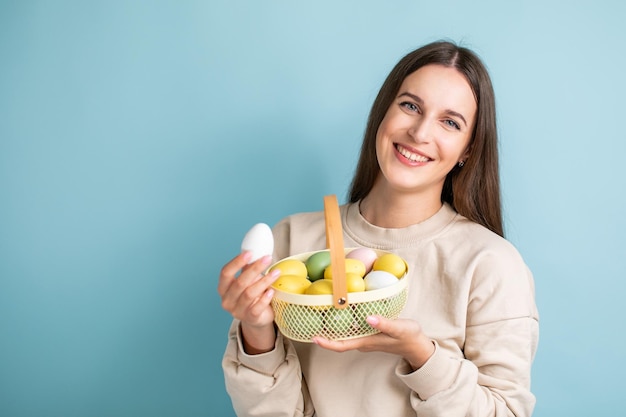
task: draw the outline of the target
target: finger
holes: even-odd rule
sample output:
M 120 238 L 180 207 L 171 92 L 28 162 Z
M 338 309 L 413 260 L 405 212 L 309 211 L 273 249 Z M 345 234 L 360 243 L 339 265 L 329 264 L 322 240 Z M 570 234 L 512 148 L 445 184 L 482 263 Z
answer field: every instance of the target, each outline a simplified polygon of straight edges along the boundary
M 260 278 L 256 281 L 248 285 L 245 281 L 238 279 L 234 279 L 222 297 L 222 307 L 233 315 L 237 317 L 247 316 L 251 308 L 255 306 L 264 295 L 270 299 L 273 294 L 266 294 L 268 290 L 280 274 L 281 271 L 275 270 L 266 275 L 256 274 Z M 253 314 L 257 314 L 256 311 L 261 310 L 269 304 L 269 300 L 265 303 L 261 303 L 255 309 Z
M 246 291 L 265 277 L 264 273 L 271 261 L 271 256 L 266 256 L 256 261 L 243 270 L 236 279 L 231 281 L 227 291 L 234 291 L 239 296 L 242 292 Z M 277 276 L 278 271 L 275 270 L 271 276 L 272 283 Z M 262 287 L 262 292 L 266 289 Z M 256 295 L 258 296 L 258 290 Z M 268 285 L 263 286 L 267 287 Z
M 249 265 L 248 262 L 252 255 L 250 251 L 245 251 L 234 258 L 224 266 L 220 274 L 220 278 L 218 284 L 218 293 L 222 296 L 230 289 L 234 282 L 238 283 L 240 288 L 244 288 L 260 278 L 261 271 L 264 271 L 271 262 L 271 256 L 263 257 Z
M 218 292 L 221 296 L 225 293 L 231 282 L 235 279 L 237 274 L 248 262 L 252 255 L 252 253 L 248 251 L 243 252 L 236 256 L 224 265 L 220 272 L 218 284 Z
M 387 320 L 383 317 L 378 315 L 371 315 L 366 318 L 366 322 L 373 328 L 382 332 L 385 332 L 386 329 L 388 329 L 388 324 L 384 321 Z
M 245 266 L 242 270 L 238 278 L 237 278 L 243 286 L 247 286 L 260 279 L 262 275 L 267 269 L 270 264 L 271 264 L 272 260 L 271 256 L 267 255 L 255 261 L 250 264 Z
M 406 331 L 409 325 L 406 321 L 399 319 L 389 319 L 382 316 L 377 315 L 373 315 L 366 318 L 367 323 L 372 327 L 389 336 L 393 338 L 400 338 Z
M 312 338 L 312 342 L 323 348 L 335 351 L 340 352 L 346 351 L 345 344 L 341 343 L 344 341 L 332 341 L 320 336 L 316 336 Z
M 350 350 L 358 349 L 362 348 L 363 344 L 365 338 L 359 338 L 343 340 L 330 340 L 320 336 L 312 337 L 312 342 L 318 345 L 323 348 L 337 352 L 344 352 Z
M 250 306 L 248 310 L 249 315 L 253 317 L 259 317 L 267 311 L 273 297 L 274 293 L 274 289 L 270 287 L 259 296 Z
M 275 270 L 266 275 L 258 274 L 258 279 L 250 284 L 246 284 L 242 281 L 236 280 L 231 286 L 231 292 L 239 299 L 238 302 L 244 305 L 248 306 L 256 302 L 257 299 L 263 295 L 277 279 L 281 271 Z

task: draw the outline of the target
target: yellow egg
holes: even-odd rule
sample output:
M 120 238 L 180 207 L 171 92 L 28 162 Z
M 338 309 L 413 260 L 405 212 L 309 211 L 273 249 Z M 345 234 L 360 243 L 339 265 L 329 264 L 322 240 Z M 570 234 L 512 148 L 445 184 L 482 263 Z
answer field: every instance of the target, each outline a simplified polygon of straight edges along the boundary
M 347 292 L 360 292 L 365 291 L 365 282 L 363 278 L 357 274 L 351 273 L 346 273 L 346 280 Z
M 345 261 L 345 273 L 353 273 L 358 275 L 363 278 L 366 272 L 366 268 L 364 264 L 361 260 L 348 258 Z M 332 265 L 324 269 L 324 279 L 332 279 Z
M 310 281 L 304 277 L 296 275 L 281 275 L 272 285 L 273 288 L 289 293 L 298 294 L 303 294 L 310 285 L 312 285 Z
M 293 275 L 302 277 L 306 279 L 307 277 L 307 269 L 305 263 L 299 260 L 295 259 L 285 259 L 280 261 L 271 267 L 268 272 L 275 270 L 280 270 L 281 275 Z
M 333 294 L 333 284 L 331 280 L 323 279 L 315 281 L 306 289 L 304 293 L 308 295 L 318 295 Z
M 394 275 L 398 278 L 400 278 L 405 274 L 407 270 L 407 266 L 405 261 L 399 256 L 395 254 L 388 253 L 384 254 L 377 258 L 373 265 L 373 271 L 385 271 L 390 273 Z

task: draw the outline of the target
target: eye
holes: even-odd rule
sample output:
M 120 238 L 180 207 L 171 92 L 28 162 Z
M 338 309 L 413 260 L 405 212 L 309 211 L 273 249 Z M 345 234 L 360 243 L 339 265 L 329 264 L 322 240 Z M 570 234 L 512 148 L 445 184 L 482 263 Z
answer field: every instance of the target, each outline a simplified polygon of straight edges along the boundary
M 453 120 L 449 119 L 447 119 L 443 121 L 445 122 L 444 123 L 450 127 L 451 127 L 457 130 L 460 130 L 460 127 L 458 123 Z
M 412 112 L 419 112 L 419 107 L 415 104 L 411 102 L 406 101 L 400 103 L 400 106 L 403 107 Z

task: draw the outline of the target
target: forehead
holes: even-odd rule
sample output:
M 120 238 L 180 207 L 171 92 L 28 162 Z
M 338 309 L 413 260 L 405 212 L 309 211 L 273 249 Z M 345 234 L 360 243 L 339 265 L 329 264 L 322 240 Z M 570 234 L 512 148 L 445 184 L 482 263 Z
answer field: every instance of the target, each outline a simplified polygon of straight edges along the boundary
M 408 92 L 418 96 L 423 100 L 426 105 L 452 110 L 463 113 L 467 117 L 473 118 L 477 108 L 474 94 L 470 85 L 464 75 L 454 68 L 431 64 L 420 68 L 406 77 L 403 82 L 398 93 Z

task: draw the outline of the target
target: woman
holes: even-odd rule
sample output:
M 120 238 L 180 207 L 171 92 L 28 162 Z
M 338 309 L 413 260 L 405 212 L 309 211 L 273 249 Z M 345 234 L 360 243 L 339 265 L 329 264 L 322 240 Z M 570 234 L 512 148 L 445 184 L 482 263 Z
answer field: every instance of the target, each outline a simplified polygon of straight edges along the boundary
M 275 274 L 261 275 L 272 260 L 267 257 L 246 266 L 251 254 L 241 253 L 222 268 L 218 288 L 224 308 L 234 317 L 223 362 L 226 386 L 238 416 L 531 416 L 535 401 L 530 389 L 530 373 L 538 338 L 538 321 L 532 276 L 516 249 L 503 238 L 499 183 L 494 94 L 488 73 L 478 57 L 471 51 L 448 42 L 435 42 L 407 54 L 391 71 L 373 104 L 348 202 L 341 210 L 345 247 L 364 246 L 395 252 L 409 263 L 409 300 L 399 319 L 390 320 L 377 316 L 368 316 L 368 323 L 379 330 L 380 334 L 342 341 L 332 341 L 317 337 L 312 344 L 289 341 L 275 330 L 270 302 Z M 294 254 L 326 248 L 323 211 L 291 215 L 274 226 L 275 260 Z

